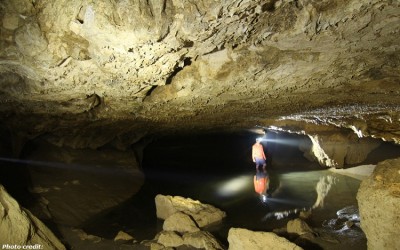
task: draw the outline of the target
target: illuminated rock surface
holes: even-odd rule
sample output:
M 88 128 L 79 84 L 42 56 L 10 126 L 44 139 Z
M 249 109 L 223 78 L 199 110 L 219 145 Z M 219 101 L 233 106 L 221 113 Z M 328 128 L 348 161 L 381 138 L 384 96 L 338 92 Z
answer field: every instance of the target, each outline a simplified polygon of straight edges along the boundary
M 188 198 L 184 198 L 179 196 L 172 196 L 156 195 L 155 199 L 157 218 L 163 219 L 167 219 L 171 216 L 178 212 L 182 212 L 190 216 L 196 223 L 200 227 L 204 227 L 216 223 L 221 222 L 222 219 L 226 217 L 226 213 L 217 208 L 213 206 L 208 204 L 204 204 L 199 201 Z
M 399 38 L 399 2 L 386 0 L 318 2 L 312 1 L 216 1 L 206 0 L 194 3 L 186 1 L 105 1 L 99 2 L 85 1 L 45 0 L 33 2 L 24 0 L 5 0 L 0 10 L 1 24 L 0 99 L 0 114 L 5 125 L 26 139 L 41 135 L 58 145 L 96 148 L 124 137 L 128 146 L 144 135 L 164 131 L 178 131 L 198 129 L 239 129 L 276 123 L 282 126 L 293 121 L 301 127 L 305 122 L 349 129 L 361 136 L 369 136 L 399 142 Z
M 399 49 L 400 5 L 398 1 L 384 0 L 316 1 L 312 0 L 292 1 L 275 0 L 189 1 L 181 0 L 165 1 L 131 1 L 3 0 L 0 6 L 0 152 L 7 152 L 8 156 L 19 157 L 31 141 L 45 141 L 62 148 L 102 150 L 108 148 L 129 151 L 134 143 L 141 149 L 148 143 L 142 141 L 143 137 L 171 133 L 214 131 L 241 131 L 257 126 L 274 128 L 281 131 L 306 135 L 312 140 L 303 145 L 302 149 L 306 157 L 317 161 L 323 166 L 339 168 L 362 162 L 382 140 L 400 144 L 400 58 Z M 107 199 L 92 210 L 93 214 L 125 200 L 127 196 L 123 191 L 115 201 Z M 48 187 L 37 187 L 33 190 L 45 194 Z M 82 221 L 88 217 L 80 217 L 75 221 Z M 58 192 L 52 187 L 51 192 Z
M 163 230 L 168 231 L 175 231 L 180 233 L 191 232 L 196 232 L 201 230 L 196 226 L 195 222 L 191 219 L 191 217 L 183 213 L 179 212 L 176 213 L 166 218 L 163 224 Z
M 53 249 L 62 250 L 66 249 L 64 246 L 45 225 L 27 210 L 21 207 L 16 200 L 11 197 L 4 188 L 4 187 L 0 185 L 0 215 L 1 219 L 0 224 L 0 241 L 3 249 L 18 249 L 29 246 L 36 249 Z
M 274 233 L 268 232 L 256 232 L 245 229 L 237 228 L 233 228 L 229 230 L 228 240 L 229 242 L 229 250 L 252 249 L 273 249 L 282 250 L 286 249 L 301 250 L 302 248 L 282 237 L 278 236 Z
M 155 237 L 158 243 L 165 247 L 180 247 L 192 249 L 220 250 L 224 249 L 211 233 L 205 231 L 201 231 L 188 233 L 184 233 L 182 236 L 175 232 L 171 231 L 163 231 Z
M 400 243 L 397 238 L 398 232 L 398 226 L 400 222 L 398 214 L 400 207 L 400 159 L 396 159 L 394 160 L 387 160 L 378 164 L 370 177 L 362 182 L 357 197 L 360 213 L 361 227 L 367 236 L 368 242 L 368 249 L 400 249 Z

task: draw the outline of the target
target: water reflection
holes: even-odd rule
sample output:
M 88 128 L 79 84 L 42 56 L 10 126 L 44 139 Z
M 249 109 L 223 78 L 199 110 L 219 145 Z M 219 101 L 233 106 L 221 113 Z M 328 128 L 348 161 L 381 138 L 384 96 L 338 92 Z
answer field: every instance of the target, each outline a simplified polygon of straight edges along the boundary
M 275 229 L 285 227 L 288 221 L 298 216 L 299 212 L 313 208 L 312 215 L 308 222 L 311 227 L 316 227 L 327 232 L 336 233 L 336 229 L 324 227 L 328 221 L 337 217 L 336 212 L 341 209 L 348 206 L 357 206 L 356 195 L 360 181 L 346 176 L 342 176 L 316 167 L 306 160 L 298 149 L 281 149 L 282 155 L 272 155 L 272 158 L 276 157 L 272 165 L 268 165 L 267 169 L 270 179 L 268 197 L 265 203 L 254 189 L 254 164 L 251 160 L 251 147 L 253 139 L 241 141 L 227 137 L 214 138 L 203 138 L 166 140 L 149 146 L 146 150 L 143 163 L 146 180 L 141 190 L 125 208 L 118 212 L 120 216 L 118 223 L 129 232 L 136 236 L 138 240 L 151 239 L 160 228 L 159 221 L 140 222 L 136 224 L 137 217 L 145 218 L 155 217 L 154 197 L 158 194 L 186 197 L 210 204 L 226 212 L 228 217 L 220 224 L 208 229 L 220 240 L 226 244 L 227 235 L 230 227 L 237 227 L 246 228 L 250 230 L 271 232 Z M 153 228 L 148 235 L 144 235 L 144 228 Z M 320 193 L 316 190 L 317 183 L 322 183 L 320 189 Z M 366 240 L 359 235 L 357 242 Z M 281 213 L 281 217 L 277 218 L 274 213 Z M 126 218 L 127 214 L 133 218 Z

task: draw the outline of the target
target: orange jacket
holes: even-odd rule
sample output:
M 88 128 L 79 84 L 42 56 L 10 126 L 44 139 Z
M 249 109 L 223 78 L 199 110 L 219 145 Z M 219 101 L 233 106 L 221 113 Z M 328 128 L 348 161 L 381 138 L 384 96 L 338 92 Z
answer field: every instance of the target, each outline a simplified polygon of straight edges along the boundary
M 255 192 L 259 193 L 260 195 L 265 194 L 267 193 L 269 186 L 269 178 L 267 177 L 261 178 L 257 178 L 255 175 L 253 179 L 254 184 Z
M 265 160 L 266 158 L 265 154 L 264 153 L 263 145 L 260 143 L 255 143 L 252 147 L 252 158 L 254 162 L 255 160 L 255 158 L 261 158 Z

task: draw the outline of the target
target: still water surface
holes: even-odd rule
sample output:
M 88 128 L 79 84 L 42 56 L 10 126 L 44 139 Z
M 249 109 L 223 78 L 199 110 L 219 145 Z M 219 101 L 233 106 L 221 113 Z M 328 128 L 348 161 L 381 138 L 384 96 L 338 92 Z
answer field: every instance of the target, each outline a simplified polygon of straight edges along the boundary
M 251 160 L 251 149 L 254 139 L 246 135 L 241 136 L 211 135 L 213 136 L 166 138 L 154 142 L 147 147 L 144 154 L 143 167 L 146 177 L 145 184 L 137 195 L 123 206 L 106 217 L 101 223 L 106 224 L 113 222 L 114 226 L 123 228 L 139 240 L 152 239 L 156 233 L 162 230 L 162 221 L 155 219 L 155 211 L 154 198 L 157 194 L 172 195 L 177 195 L 207 203 L 221 209 L 227 213 L 227 217 L 221 224 L 208 228 L 223 244 L 228 245 L 227 238 L 229 228 L 238 227 L 258 231 L 272 231 L 273 229 L 285 227 L 289 220 L 298 217 L 298 213 L 293 213 L 295 209 L 307 209 L 313 206 L 317 198 L 316 185 L 323 176 L 334 176 L 335 182 L 324 201 L 324 206 L 313 210 L 312 215 L 308 223 L 322 235 L 328 234 L 330 243 L 324 242 L 323 249 L 343 249 L 343 244 L 354 249 L 366 249 L 366 240 L 364 234 L 356 227 L 346 230 L 340 230 L 326 226 L 330 220 L 337 218 L 336 212 L 344 207 L 357 206 L 356 194 L 361 181 L 345 176 L 335 174 L 310 162 L 305 159 L 295 145 L 265 145 L 269 158 L 268 171 L 271 179 L 270 196 L 266 202 L 262 202 L 258 194 L 254 193 L 253 178 L 255 173 L 254 166 Z M 280 220 L 272 215 L 277 212 L 292 212 Z M 113 226 L 108 226 L 111 232 Z

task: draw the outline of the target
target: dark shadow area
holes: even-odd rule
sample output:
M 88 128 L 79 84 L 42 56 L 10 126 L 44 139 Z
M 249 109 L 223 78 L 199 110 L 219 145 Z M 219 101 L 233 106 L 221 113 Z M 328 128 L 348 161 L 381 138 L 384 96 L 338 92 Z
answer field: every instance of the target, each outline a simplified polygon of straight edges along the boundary
M 212 232 L 224 245 L 228 245 L 227 238 L 228 231 L 232 227 L 240 227 L 258 231 L 269 231 L 286 226 L 287 221 L 295 217 L 291 216 L 281 220 L 263 220 L 264 216 L 271 211 L 288 209 L 313 205 L 310 201 L 306 201 L 291 194 L 289 189 L 283 187 L 279 177 L 284 173 L 313 171 L 318 172 L 324 170 L 316 164 L 311 163 L 303 157 L 296 144 L 297 136 L 290 136 L 270 135 L 279 138 L 280 143 L 263 143 L 269 161 L 267 169 L 271 179 L 270 192 L 286 193 L 286 200 L 274 199 L 269 203 L 263 202 L 254 190 L 253 179 L 255 168 L 251 158 L 251 149 L 258 135 L 246 132 L 233 134 L 201 134 L 174 136 L 166 136 L 157 138 L 145 148 L 143 156 L 143 169 L 146 179 L 144 184 L 138 193 L 128 201 L 93 223 L 85 225 L 84 230 L 92 234 L 110 238 L 114 237 L 121 228 L 135 236 L 138 240 L 152 239 L 162 228 L 163 221 L 156 218 L 156 211 L 154 199 L 157 194 L 180 196 L 197 200 L 214 206 L 221 209 L 227 213 L 227 218 L 220 224 L 211 226 L 206 229 Z
M 306 141 L 310 143 L 310 139 L 306 136 L 296 134 L 268 132 L 266 136 L 268 142 L 263 143 L 265 147 L 268 157 L 268 163 L 272 168 L 279 169 L 280 172 L 291 171 L 308 171 L 321 170 L 326 168 L 321 166 L 316 162 L 312 162 L 308 160 L 304 157 L 304 152 L 299 150 L 299 145 Z
M 35 202 L 35 198 L 30 194 L 29 189 L 31 186 L 31 181 L 29 173 L 26 164 L 18 162 L 18 157 L 13 154 L 11 145 L 13 145 L 11 133 L 9 130 L 4 127 L 0 127 L 0 182 L 5 188 L 10 195 L 19 202 L 19 204 L 25 207 L 29 207 L 33 203 Z
M 321 177 L 333 174 L 313 162 L 308 161 L 298 147 L 300 142 L 309 138 L 299 135 L 268 133 L 266 139 L 262 144 L 267 155 L 267 169 L 270 179 L 270 187 L 268 200 L 264 202 L 254 190 L 253 181 L 255 166 L 251 157 L 252 146 L 259 135 L 253 133 L 243 132 L 241 133 L 224 133 L 165 136 L 149 140 L 146 144 L 143 153 L 142 169 L 145 175 L 145 182 L 137 193 L 127 201 L 95 215 L 78 226 L 88 234 L 112 240 L 120 230 L 129 233 L 138 241 L 153 239 L 162 229 L 163 221 L 156 218 L 156 211 L 154 198 L 158 194 L 177 196 L 194 199 L 214 206 L 226 212 L 227 216 L 222 223 L 204 228 L 213 234 L 223 245 L 228 246 L 227 237 L 229 229 L 233 227 L 244 228 L 255 231 L 271 232 L 275 229 L 286 227 L 288 221 L 298 217 L 298 213 L 292 213 L 281 219 L 266 215 L 295 209 L 311 207 L 316 200 L 315 185 Z M 317 227 L 322 225 L 323 221 L 336 216 L 335 212 L 345 206 L 356 204 L 355 194 L 360 182 L 348 177 L 337 177 L 344 186 L 330 192 L 336 195 L 327 199 L 325 208 L 315 211 L 309 225 Z M 89 172 L 75 173 L 77 169 L 70 168 L 83 165 L 71 165 L 65 170 L 54 170 L 54 180 L 60 175 L 71 176 L 71 181 L 59 190 L 53 190 L 54 195 L 58 195 L 65 189 L 65 195 L 76 195 L 74 200 L 92 196 L 102 197 L 100 193 L 80 193 L 72 192 L 76 186 L 70 184 L 72 180 L 80 180 L 82 185 L 86 175 L 105 175 L 100 178 L 107 190 L 123 186 L 111 172 L 93 172 L 89 165 L 94 162 L 85 154 L 85 167 Z M 322 249 L 313 242 L 302 242 L 304 249 Z M 355 249 L 364 249 L 365 237 L 357 240 Z M 52 221 L 43 221 L 59 236 L 56 226 Z M 35 151 L 35 145 L 31 144 L 26 147 L 25 153 Z M 118 158 L 103 155 L 109 160 Z M 100 183 L 88 183 L 95 186 Z M 100 154 L 107 154 L 105 149 Z M 72 193 L 67 193 L 68 186 Z M 40 150 L 38 155 L 43 156 Z
M 171 84 L 173 78 L 186 66 L 192 65 L 191 64 L 191 58 L 184 58 L 182 66 L 176 66 L 174 70 L 168 77 L 166 80 L 166 85 Z M 189 41 L 189 43 L 185 44 L 185 46 L 189 47 L 191 46 Z
M 400 146 L 395 144 L 391 142 L 382 142 L 381 145 L 369 153 L 366 159 L 363 163 L 364 164 L 376 164 L 387 159 L 392 159 L 399 158 L 400 156 Z

